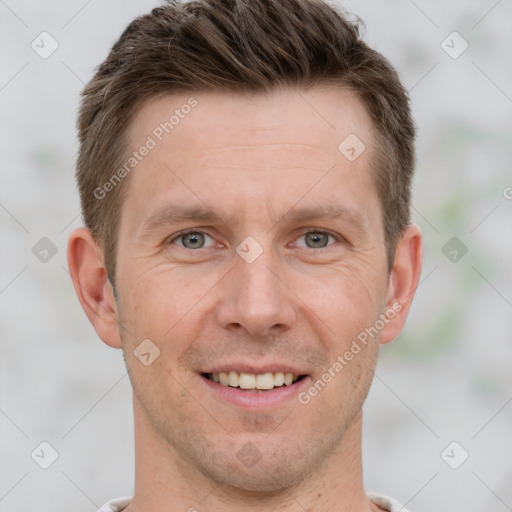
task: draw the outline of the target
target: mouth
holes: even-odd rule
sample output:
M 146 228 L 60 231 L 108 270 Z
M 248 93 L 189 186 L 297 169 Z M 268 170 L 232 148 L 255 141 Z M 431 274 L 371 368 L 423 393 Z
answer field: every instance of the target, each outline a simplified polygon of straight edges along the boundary
M 270 372 L 258 374 L 253 374 L 244 372 L 230 371 L 221 371 L 223 372 L 205 373 L 200 374 L 205 378 L 212 382 L 226 387 L 230 387 L 251 393 L 263 393 L 271 391 L 277 388 L 290 386 L 304 379 L 307 375 L 302 375 L 286 372 Z

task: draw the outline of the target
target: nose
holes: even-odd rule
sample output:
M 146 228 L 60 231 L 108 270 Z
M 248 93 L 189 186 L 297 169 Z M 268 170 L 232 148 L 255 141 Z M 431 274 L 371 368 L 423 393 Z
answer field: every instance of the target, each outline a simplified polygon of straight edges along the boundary
M 233 331 L 244 331 L 253 336 L 263 336 L 288 330 L 295 324 L 297 317 L 296 298 L 282 275 L 280 275 L 279 268 L 265 252 L 255 261 L 249 264 L 235 254 L 235 267 L 226 277 L 224 292 L 217 311 L 217 320 L 223 328 Z

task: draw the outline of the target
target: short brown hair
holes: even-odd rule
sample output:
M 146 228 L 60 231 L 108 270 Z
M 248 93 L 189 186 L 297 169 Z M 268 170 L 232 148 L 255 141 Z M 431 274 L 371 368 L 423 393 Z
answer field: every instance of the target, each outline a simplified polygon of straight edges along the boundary
M 79 149 L 76 172 L 84 221 L 101 247 L 110 281 L 114 285 L 117 238 L 120 214 L 126 183 L 112 188 L 104 201 L 95 193 L 125 161 L 128 148 L 127 129 L 141 105 L 154 97 L 170 93 L 215 92 L 269 92 L 281 86 L 306 89 L 316 85 L 335 84 L 350 88 L 361 99 L 373 121 L 377 152 L 372 164 L 374 177 L 382 208 L 388 267 L 392 266 L 396 246 L 410 220 L 410 193 L 414 162 L 414 144 L 415 130 L 410 111 L 408 96 L 395 70 L 385 58 L 363 42 L 360 36 L 360 21 L 351 22 L 342 10 L 321 0 L 200 0 L 183 3 L 171 1 L 130 23 L 84 90 L 78 121 Z

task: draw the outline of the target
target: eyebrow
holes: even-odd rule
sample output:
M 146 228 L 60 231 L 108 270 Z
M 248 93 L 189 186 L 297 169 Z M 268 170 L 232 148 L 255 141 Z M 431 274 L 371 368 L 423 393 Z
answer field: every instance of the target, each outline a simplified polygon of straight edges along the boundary
M 217 215 L 210 209 L 205 206 L 189 206 L 173 204 L 169 204 L 150 215 L 144 222 L 143 230 L 145 233 L 152 232 L 164 227 L 177 224 L 186 221 L 197 221 L 222 223 Z
M 339 220 L 352 227 L 360 233 L 367 234 L 369 229 L 367 217 L 361 213 L 343 206 L 327 204 L 304 208 L 292 208 L 279 220 L 274 225 L 272 229 L 278 224 L 284 221 L 294 222 L 296 223 L 300 222 L 326 220 Z
M 275 219 L 270 231 L 283 222 L 295 223 L 325 220 L 339 220 L 353 228 L 357 232 L 364 235 L 368 234 L 369 229 L 366 215 L 343 206 L 325 204 L 312 207 L 292 208 L 279 219 Z M 200 222 L 221 224 L 229 227 L 225 221 L 211 209 L 204 205 L 191 206 L 174 204 L 169 204 L 153 213 L 144 221 L 143 232 L 150 233 L 160 229 L 184 222 Z M 239 223 L 239 217 L 234 222 Z

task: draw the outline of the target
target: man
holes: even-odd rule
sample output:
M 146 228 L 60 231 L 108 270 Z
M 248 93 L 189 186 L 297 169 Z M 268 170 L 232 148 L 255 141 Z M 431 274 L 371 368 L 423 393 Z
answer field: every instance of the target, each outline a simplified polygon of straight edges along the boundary
M 85 89 L 78 122 L 80 143 L 77 176 L 86 228 L 76 229 L 69 238 L 68 263 L 79 300 L 100 338 L 111 347 L 122 348 L 133 389 L 136 455 L 136 476 L 134 496 L 110 501 L 101 510 L 134 512 L 326 511 L 405 511 L 394 499 L 364 492 L 361 459 L 361 408 L 372 381 L 379 345 L 393 340 L 403 327 L 421 273 L 421 234 L 409 217 L 411 180 L 414 162 L 414 131 L 407 95 L 390 63 L 360 40 L 357 28 L 339 10 L 319 0 L 204 0 L 186 3 L 173 2 L 131 22 Z

